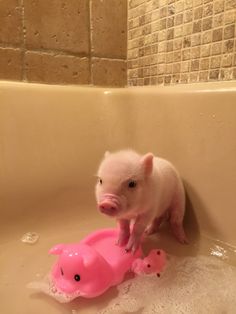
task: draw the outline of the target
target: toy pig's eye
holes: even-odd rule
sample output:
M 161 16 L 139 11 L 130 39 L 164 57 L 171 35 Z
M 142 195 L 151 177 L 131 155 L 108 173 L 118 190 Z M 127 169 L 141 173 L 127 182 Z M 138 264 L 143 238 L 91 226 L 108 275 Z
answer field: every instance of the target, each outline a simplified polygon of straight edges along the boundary
M 131 188 L 135 188 L 137 186 L 137 182 L 133 180 L 131 180 L 130 182 L 129 180 L 128 187 Z
M 101 178 L 99 178 L 98 181 L 101 186 L 103 182 Z
M 64 274 L 63 269 L 61 267 L 60 269 L 62 277 Z
M 75 281 L 80 281 L 80 275 L 76 274 L 74 277 Z

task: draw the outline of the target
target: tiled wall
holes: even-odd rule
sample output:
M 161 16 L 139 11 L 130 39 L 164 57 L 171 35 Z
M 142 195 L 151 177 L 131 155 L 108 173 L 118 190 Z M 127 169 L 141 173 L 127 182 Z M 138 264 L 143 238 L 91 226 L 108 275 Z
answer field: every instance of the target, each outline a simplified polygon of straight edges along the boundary
M 88 84 L 102 86 L 126 86 L 127 24 L 127 0 L 4 0 L 0 0 L 0 79 L 27 81 L 32 82 L 64 84 Z
M 144 85 L 170 84 L 213 81 L 222 80 L 231 80 L 236 79 L 236 0 L 128 0 L 128 82 L 129 86 Z

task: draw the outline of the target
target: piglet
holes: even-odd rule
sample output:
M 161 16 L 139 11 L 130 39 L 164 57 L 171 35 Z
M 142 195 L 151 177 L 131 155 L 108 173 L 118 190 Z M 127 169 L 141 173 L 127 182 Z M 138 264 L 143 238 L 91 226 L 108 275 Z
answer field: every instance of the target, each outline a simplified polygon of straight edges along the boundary
M 98 179 L 95 190 L 98 209 L 104 214 L 117 219 L 119 224 L 119 235 L 117 243 L 121 246 L 126 246 L 126 251 L 131 251 L 135 252 L 139 245 L 144 232 L 151 235 L 157 231 L 164 218 L 168 217 L 172 231 L 176 238 L 182 243 L 187 243 L 187 239 L 183 227 L 183 221 L 185 209 L 185 194 L 183 185 L 180 177 L 177 171 L 171 163 L 164 159 L 155 156 L 151 153 L 141 155 L 132 150 L 123 150 L 113 153 L 106 152 L 97 172 Z M 130 226 L 132 220 L 134 223 L 131 229 Z

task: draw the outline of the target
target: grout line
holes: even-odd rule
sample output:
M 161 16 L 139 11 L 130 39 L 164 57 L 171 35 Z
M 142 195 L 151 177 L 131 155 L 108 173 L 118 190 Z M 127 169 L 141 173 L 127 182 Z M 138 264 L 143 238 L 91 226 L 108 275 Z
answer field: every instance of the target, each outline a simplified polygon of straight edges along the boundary
M 93 47 L 92 32 L 93 28 L 92 17 L 92 0 L 89 0 L 88 3 L 88 9 L 89 27 L 89 59 L 89 68 L 90 84 L 94 85 L 93 84 L 93 80 L 92 67 L 92 59 Z
M 26 36 L 25 19 L 25 15 L 24 0 L 21 0 L 20 4 L 21 6 L 21 12 L 22 30 L 22 81 L 27 81 L 26 76 L 26 64 L 25 60 L 26 46 Z
M 112 56 L 104 56 L 97 54 L 90 56 L 90 54 L 80 53 L 73 53 L 65 51 L 60 50 L 42 49 L 32 48 L 34 49 L 24 49 L 24 47 L 17 46 L 0 43 L 0 50 L 1 48 L 6 49 L 17 49 L 21 50 L 25 52 L 30 52 L 46 54 L 51 54 L 65 56 L 83 58 L 92 58 L 108 60 L 121 61 L 126 61 L 126 57 L 122 58 L 115 58 Z
M 89 30 L 90 48 L 90 82 L 93 86 L 94 85 L 93 70 L 92 57 L 94 54 L 93 37 L 93 17 L 92 8 L 93 4 L 92 0 L 89 0 Z

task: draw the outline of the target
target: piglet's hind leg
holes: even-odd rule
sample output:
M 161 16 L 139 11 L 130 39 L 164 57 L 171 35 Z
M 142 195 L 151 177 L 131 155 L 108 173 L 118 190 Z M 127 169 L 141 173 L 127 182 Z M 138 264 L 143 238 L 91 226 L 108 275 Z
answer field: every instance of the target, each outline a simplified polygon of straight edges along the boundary
M 185 210 L 185 196 L 184 189 L 182 185 L 180 185 L 177 190 L 172 202 L 171 207 L 169 211 L 170 217 L 170 224 L 172 232 L 178 241 L 183 244 L 187 244 L 189 243 L 184 230 L 183 226 L 183 222 Z
M 160 217 L 154 219 L 150 225 L 149 225 L 145 231 L 145 232 L 147 235 L 151 235 L 158 232 L 160 226 L 164 218 L 164 216 L 160 216 Z

